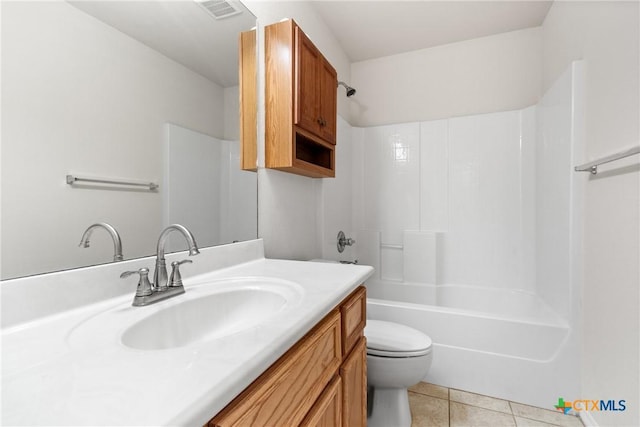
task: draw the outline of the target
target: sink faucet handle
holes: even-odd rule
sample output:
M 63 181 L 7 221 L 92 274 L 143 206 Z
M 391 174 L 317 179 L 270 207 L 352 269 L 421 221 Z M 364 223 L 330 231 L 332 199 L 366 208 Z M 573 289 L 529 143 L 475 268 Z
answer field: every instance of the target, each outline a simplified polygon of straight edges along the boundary
M 183 287 L 181 275 L 179 268 L 179 266 L 185 263 L 191 263 L 194 261 L 187 259 L 180 261 L 175 261 L 171 263 L 172 271 L 169 280 L 169 287 Z
M 152 286 L 148 278 L 149 268 L 142 268 L 137 271 L 126 271 L 121 274 L 119 278 L 125 278 L 130 276 L 134 274 L 139 274 L 140 276 L 136 292 L 136 297 L 150 296 L 153 292 Z

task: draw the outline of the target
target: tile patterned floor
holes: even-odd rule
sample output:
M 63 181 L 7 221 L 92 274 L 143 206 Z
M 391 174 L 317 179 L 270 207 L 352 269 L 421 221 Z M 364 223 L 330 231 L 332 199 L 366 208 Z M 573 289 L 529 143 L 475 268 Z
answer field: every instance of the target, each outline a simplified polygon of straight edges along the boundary
M 550 427 L 554 426 L 569 427 L 584 427 L 578 416 L 565 415 L 557 411 L 530 406 L 455 389 L 451 389 L 422 382 L 409 389 L 409 398 L 413 421 L 412 427 L 461 427 L 465 426 L 490 427 Z

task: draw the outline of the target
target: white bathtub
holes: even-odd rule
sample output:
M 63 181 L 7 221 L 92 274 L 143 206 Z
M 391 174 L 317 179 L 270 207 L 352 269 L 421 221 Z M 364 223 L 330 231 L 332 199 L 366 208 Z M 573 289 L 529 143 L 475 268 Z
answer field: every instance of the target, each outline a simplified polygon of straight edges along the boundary
M 571 330 L 566 321 L 559 316 L 538 297 L 530 293 L 460 285 L 431 285 L 368 281 L 368 318 L 392 321 L 412 326 L 430 336 L 434 343 L 433 363 L 425 381 L 445 386 L 489 395 L 553 409 L 553 404 L 564 391 L 557 377 L 562 375 L 564 369 L 578 369 L 578 365 L 564 357 Z

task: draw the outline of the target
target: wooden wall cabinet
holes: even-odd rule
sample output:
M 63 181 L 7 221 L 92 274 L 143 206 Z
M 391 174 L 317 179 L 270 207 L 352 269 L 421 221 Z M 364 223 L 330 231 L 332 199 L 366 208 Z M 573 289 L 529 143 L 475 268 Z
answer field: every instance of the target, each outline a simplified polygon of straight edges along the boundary
M 359 287 L 235 399 L 208 423 L 209 427 L 251 426 L 258 427 L 276 426 L 335 427 L 366 427 L 366 342 L 363 331 L 365 319 L 366 295 L 364 287 Z M 345 323 L 345 317 L 353 321 Z M 344 342 L 352 343 L 345 347 Z M 361 318 L 362 322 L 353 320 Z
M 253 171 L 257 171 L 257 63 L 256 40 L 256 30 L 254 29 L 249 31 L 241 32 L 239 36 L 239 84 L 240 126 L 240 155 L 241 169 Z
M 293 20 L 288 20 L 265 26 L 265 95 L 266 99 L 265 122 L 265 163 L 266 167 L 317 178 L 335 176 L 335 155 L 337 112 L 337 72 Z

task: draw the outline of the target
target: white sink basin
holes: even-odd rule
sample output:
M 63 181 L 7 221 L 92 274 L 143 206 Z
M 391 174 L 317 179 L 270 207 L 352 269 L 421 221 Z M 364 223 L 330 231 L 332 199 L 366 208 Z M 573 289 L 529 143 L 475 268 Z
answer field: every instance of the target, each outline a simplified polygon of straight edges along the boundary
M 286 310 L 300 295 L 300 287 L 295 283 L 270 279 L 247 278 L 221 282 L 213 285 L 204 284 L 193 289 L 188 289 L 185 295 L 188 299 L 167 306 L 138 321 L 126 329 L 122 335 L 121 341 L 125 346 L 140 350 L 158 350 L 174 348 L 227 336 L 258 326 Z

